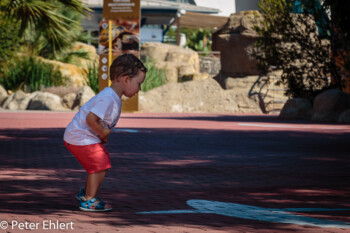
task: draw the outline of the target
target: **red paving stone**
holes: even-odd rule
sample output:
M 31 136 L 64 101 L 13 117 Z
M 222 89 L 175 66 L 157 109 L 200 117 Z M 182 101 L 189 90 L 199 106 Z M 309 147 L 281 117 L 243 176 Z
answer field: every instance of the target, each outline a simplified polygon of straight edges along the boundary
M 114 211 L 107 213 L 85 213 L 78 210 L 74 197 L 84 181 L 85 173 L 73 156 L 65 148 L 62 141 L 64 129 L 73 116 L 73 112 L 10 112 L 2 111 L 0 115 L 0 223 L 7 220 L 10 224 L 5 232 L 24 232 L 11 225 L 12 221 L 32 223 L 39 223 L 38 229 L 32 232 L 58 232 L 57 230 L 43 230 L 44 221 L 60 222 L 64 224 L 73 222 L 74 230 L 66 229 L 59 232 L 282 232 L 350 232 L 350 229 L 332 227 L 325 228 L 259 221 L 207 213 L 157 214 L 140 214 L 136 212 L 166 210 L 188 210 L 193 209 L 185 203 L 189 200 L 196 199 L 241 204 L 273 209 L 296 208 L 350 208 L 349 198 L 350 194 L 349 180 L 350 164 L 350 125 L 330 124 L 313 124 L 301 121 L 282 121 L 273 116 L 251 115 L 187 114 L 165 114 L 145 113 L 123 114 L 117 126 L 118 130 L 113 132 L 107 147 L 111 154 L 112 166 L 102 186 L 100 196 L 114 206 Z M 303 212 L 299 215 L 334 221 L 350 222 L 350 211 Z M 124 129 L 133 129 L 139 132 L 128 132 Z

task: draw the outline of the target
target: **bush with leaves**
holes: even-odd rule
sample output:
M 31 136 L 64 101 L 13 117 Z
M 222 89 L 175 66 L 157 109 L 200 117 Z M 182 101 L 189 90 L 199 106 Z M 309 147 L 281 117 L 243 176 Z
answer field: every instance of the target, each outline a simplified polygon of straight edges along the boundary
M 341 88 L 341 80 L 333 59 L 331 59 L 331 46 L 328 38 L 323 38 L 319 35 L 317 26 L 315 22 L 320 22 L 320 16 L 324 14 L 324 8 L 312 4 L 313 9 L 308 9 L 311 5 L 301 4 L 305 8 L 303 14 L 293 14 L 294 1 L 276 0 L 260 0 L 259 7 L 263 12 L 262 19 L 257 18 L 256 30 L 261 36 L 256 43 L 256 50 L 254 55 L 258 62 L 258 67 L 263 73 L 267 73 L 272 66 L 275 69 L 282 70 L 282 83 L 286 85 L 287 89 L 285 95 L 292 97 L 304 97 L 312 99 L 316 95 L 323 90 L 336 87 Z
M 81 29 L 80 22 L 82 14 L 86 15 L 89 9 L 79 0 L 2 0 L 0 2 L 0 78 L 4 79 L 8 77 L 13 77 L 13 70 L 18 68 L 14 68 L 13 64 L 23 64 L 21 57 L 25 56 L 31 58 L 38 56 L 65 62 L 72 62 L 72 56 L 87 57 L 87 52 L 81 51 L 71 52 L 71 47 L 74 41 L 78 40 Z M 44 71 L 47 67 L 44 64 L 40 69 Z M 14 82 L 15 78 L 7 82 L 9 83 Z
M 12 23 L 8 23 L 4 18 L 4 13 L 0 11 L 0 77 L 3 77 L 8 70 L 7 68 L 7 64 L 12 64 L 16 54 L 16 50 L 19 46 L 19 43 L 20 39 L 16 34 L 17 31 L 18 33 L 19 28 L 16 24 Z
M 99 91 L 99 68 L 97 63 L 95 62 L 91 62 L 88 67 L 88 71 L 87 75 L 88 79 L 88 83 L 87 83 L 94 92 L 96 95 Z
M 144 92 L 146 92 L 152 89 L 160 86 L 164 84 L 165 84 L 166 80 L 165 74 L 165 70 L 157 68 L 154 61 L 151 61 L 147 60 L 146 62 L 145 60 L 145 65 L 148 70 L 147 72 L 145 81 L 143 82 L 141 86 L 141 90 Z
M 212 34 L 211 30 L 205 29 L 204 29 L 203 29 L 181 28 L 180 32 L 186 35 L 186 46 L 196 51 L 211 51 L 212 39 L 211 41 L 212 35 Z M 171 28 L 167 31 L 166 35 L 170 38 L 173 38 L 176 42 L 176 30 L 172 28 Z
M 80 27 L 79 15 L 84 14 L 86 15 L 89 10 L 80 0 L 30 0 L 2 0 L 0 3 L 0 17 L 2 14 L 1 20 L 19 27 L 19 30 L 14 33 L 21 39 L 23 44 L 28 44 L 30 49 L 39 52 L 46 49 L 50 53 L 55 53 L 67 46 L 71 44 L 71 38 L 75 36 L 76 32 Z
M 17 62 L 10 65 L 6 74 L 6 77 L 0 77 L 0 83 L 5 89 L 15 91 L 19 90 L 23 90 L 26 92 L 32 92 L 40 90 L 45 87 L 58 86 L 62 85 L 65 80 L 62 76 L 60 72 L 55 70 L 52 64 L 45 63 L 40 60 L 33 57 L 25 57 L 18 60 Z
M 211 30 L 203 29 L 183 29 L 184 34 L 185 32 L 186 38 L 186 46 L 196 51 L 211 51 L 211 43 L 212 45 L 211 37 L 212 35 Z
M 322 6 L 331 16 L 331 21 L 328 23 L 331 25 L 330 42 L 331 40 L 332 55 L 331 59 L 337 64 L 337 69 L 338 75 L 342 77 L 342 81 L 347 81 L 347 91 L 350 92 L 350 19 L 349 15 L 350 9 L 350 5 L 348 1 L 338 0 L 325 0 L 320 2 L 322 2 Z

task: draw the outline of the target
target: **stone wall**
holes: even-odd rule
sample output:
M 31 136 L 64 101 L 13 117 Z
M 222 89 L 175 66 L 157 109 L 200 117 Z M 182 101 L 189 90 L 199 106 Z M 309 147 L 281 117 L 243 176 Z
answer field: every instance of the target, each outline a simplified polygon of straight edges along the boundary
M 153 43 L 143 43 L 141 50 L 141 59 L 144 61 L 149 61 L 154 62 L 157 68 L 165 70 L 166 82 L 177 82 L 184 77 L 192 77 L 200 75 L 200 66 L 198 53 L 190 49 L 187 49 L 174 45 L 158 43 Z
M 279 113 L 287 99 L 284 95 L 284 88 L 275 84 L 280 77 L 280 73 L 276 72 L 268 74 L 270 76 L 249 76 L 238 78 L 226 77 L 225 82 L 225 88 L 213 79 L 194 81 L 190 81 L 182 83 L 169 83 L 160 87 L 151 90 L 145 93 L 141 92 L 139 95 L 140 99 L 139 104 L 141 112 L 189 112 L 212 113 L 259 113 L 274 114 Z
M 257 34 L 253 29 L 254 24 L 253 23 L 255 15 L 259 15 L 259 11 L 247 11 L 233 14 L 229 17 L 228 21 L 223 27 L 213 34 L 213 42 L 212 49 L 221 52 L 221 72 L 232 77 L 240 77 L 250 75 L 255 75 L 259 74 L 256 64 L 256 60 L 252 57 L 251 53 L 254 48 L 254 44 L 257 40 L 259 36 Z
M 207 73 L 211 76 L 215 76 L 219 74 L 221 69 L 221 64 L 220 57 L 212 56 L 200 56 L 200 72 L 203 73 Z

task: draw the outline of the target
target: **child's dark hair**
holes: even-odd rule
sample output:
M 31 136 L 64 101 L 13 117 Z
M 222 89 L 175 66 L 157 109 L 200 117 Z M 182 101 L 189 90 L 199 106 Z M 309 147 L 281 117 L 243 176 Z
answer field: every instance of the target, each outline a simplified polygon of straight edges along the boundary
M 137 74 L 139 70 L 146 73 L 147 69 L 144 65 L 137 57 L 132 54 L 128 54 L 126 53 L 116 58 L 113 62 L 110 68 L 110 79 L 113 80 L 123 76 L 127 76 L 131 77 L 131 78 Z

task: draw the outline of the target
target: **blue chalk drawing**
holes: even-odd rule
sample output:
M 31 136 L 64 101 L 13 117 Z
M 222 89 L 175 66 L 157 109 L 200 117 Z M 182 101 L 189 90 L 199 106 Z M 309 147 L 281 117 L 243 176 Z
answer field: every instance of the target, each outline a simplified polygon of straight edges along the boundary
M 194 208 L 193 210 L 168 210 L 162 211 L 140 212 L 136 212 L 139 214 L 176 214 L 199 213 L 215 214 L 239 218 L 263 221 L 279 223 L 302 225 L 321 227 L 350 228 L 350 223 L 315 218 L 298 215 L 290 212 L 301 212 L 324 211 L 346 211 L 350 209 L 337 209 L 315 208 L 296 208 L 276 209 L 272 209 L 253 206 L 240 204 L 215 201 L 201 200 L 192 199 L 187 201 L 188 205 Z
M 134 133 L 138 133 L 139 131 L 140 130 L 128 129 L 124 129 L 117 128 L 113 129 L 113 131 L 122 132 Z

